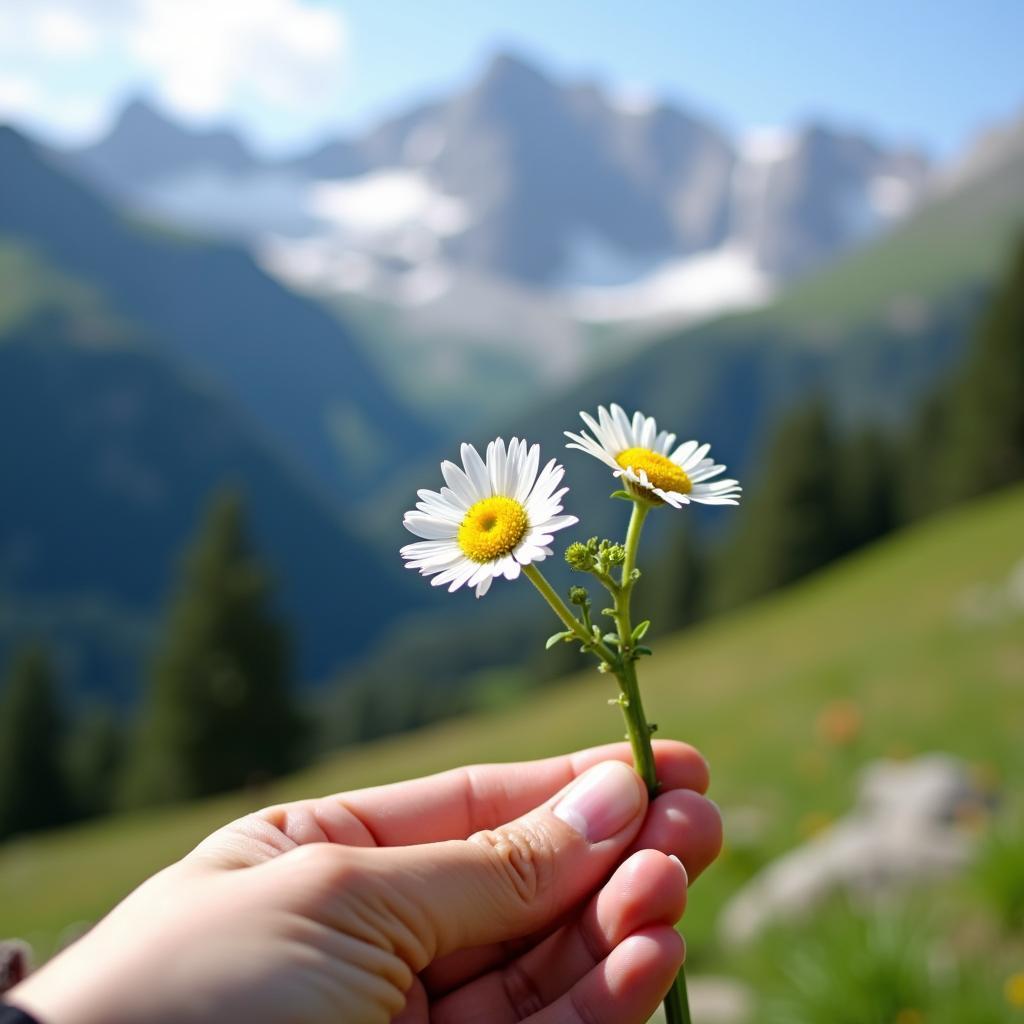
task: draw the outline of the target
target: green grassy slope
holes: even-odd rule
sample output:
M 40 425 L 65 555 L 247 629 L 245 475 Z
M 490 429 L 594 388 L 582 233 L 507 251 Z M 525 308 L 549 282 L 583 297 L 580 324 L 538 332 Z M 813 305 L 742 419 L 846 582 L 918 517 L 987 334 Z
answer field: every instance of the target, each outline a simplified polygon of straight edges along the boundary
M 1024 621 L 1009 615 L 970 625 L 957 613 L 972 586 L 1002 583 L 1024 556 L 1024 488 L 1017 488 L 907 531 L 757 606 L 671 639 L 643 667 L 647 702 L 664 735 L 688 738 L 702 748 L 713 764 L 713 795 L 726 810 L 754 806 L 767 818 L 757 860 L 796 844 L 810 820 L 841 813 L 848 805 L 857 766 L 870 758 L 939 749 L 960 753 L 1010 783 L 1024 781 Z M 0 935 L 20 934 L 47 951 L 73 923 L 91 920 L 148 873 L 177 856 L 219 824 L 257 804 L 398 779 L 468 762 L 538 756 L 610 740 L 622 732 L 605 677 L 589 673 L 500 714 L 468 718 L 337 756 L 260 794 L 232 796 L 143 816 L 118 819 L 11 843 L 0 849 Z M 695 966 L 714 956 L 713 921 L 718 907 L 750 869 L 750 857 L 728 852 L 693 893 L 687 924 Z M 823 707 L 839 696 L 856 700 L 864 715 L 864 734 L 854 749 L 831 749 L 816 736 L 815 722 Z

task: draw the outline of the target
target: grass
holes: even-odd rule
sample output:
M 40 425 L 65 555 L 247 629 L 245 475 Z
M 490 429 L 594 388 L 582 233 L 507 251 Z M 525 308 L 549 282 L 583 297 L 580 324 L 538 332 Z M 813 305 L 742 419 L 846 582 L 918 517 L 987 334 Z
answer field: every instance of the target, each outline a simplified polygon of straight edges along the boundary
M 646 700 L 662 735 L 684 737 L 700 746 L 713 765 L 713 795 L 729 816 L 744 807 L 763 822 L 755 839 L 729 844 L 722 859 L 697 885 L 685 920 L 693 965 L 721 967 L 713 927 L 720 906 L 759 863 L 798 842 L 812 829 L 848 808 L 860 764 L 881 756 L 904 757 L 936 748 L 960 754 L 1011 794 L 1024 780 L 1024 620 L 1007 615 L 983 623 L 962 621 L 957 611 L 967 590 L 980 584 L 999 584 L 1024 556 L 1024 488 L 1017 488 L 911 529 L 777 596 L 664 642 L 643 666 Z M 135 884 L 225 821 L 263 803 L 391 781 L 474 761 L 530 758 L 606 741 L 622 734 L 605 677 L 589 673 L 505 708 L 339 754 L 262 792 L 234 795 L 138 816 L 116 818 L 8 843 L 0 849 L 0 936 L 21 935 L 45 953 L 79 924 L 95 919 Z M 851 744 L 831 745 L 817 730 L 821 711 L 838 700 L 853 702 L 864 724 Z

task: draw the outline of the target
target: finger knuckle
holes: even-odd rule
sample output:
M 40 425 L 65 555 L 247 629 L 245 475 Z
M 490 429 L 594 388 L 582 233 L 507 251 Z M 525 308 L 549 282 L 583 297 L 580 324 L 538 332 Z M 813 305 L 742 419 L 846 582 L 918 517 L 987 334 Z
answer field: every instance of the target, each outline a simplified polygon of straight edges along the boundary
M 475 842 L 486 850 L 493 869 L 499 876 L 500 883 L 511 898 L 522 905 L 533 905 L 550 886 L 555 873 L 556 852 L 550 837 L 542 826 L 519 824 L 512 827 L 482 832 L 473 837 Z
M 332 892 L 347 888 L 353 883 L 353 876 L 358 872 L 358 868 L 347 854 L 347 849 L 327 843 L 313 843 L 293 849 L 288 855 L 291 868 L 298 875 L 305 878 L 317 888 L 325 891 Z

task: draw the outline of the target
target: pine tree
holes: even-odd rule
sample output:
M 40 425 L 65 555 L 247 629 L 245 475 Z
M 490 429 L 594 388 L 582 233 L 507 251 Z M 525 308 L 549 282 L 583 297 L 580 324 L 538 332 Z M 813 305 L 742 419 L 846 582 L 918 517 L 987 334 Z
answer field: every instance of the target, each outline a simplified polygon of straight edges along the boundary
M 671 533 L 667 536 L 656 557 L 646 569 L 636 592 L 637 611 L 635 617 L 638 621 L 650 617 L 653 629 L 662 634 L 688 626 L 702 618 L 706 610 L 707 567 L 701 553 L 697 534 L 687 516 L 675 516 Z
M 15 657 L 0 702 L 0 838 L 64 823 L 70 818 L 71 807 L 61 763 L 63 734 L 63 725 L 53 675 L 45 654 L 38 648 L 28 648 Z
M 877 430 L 869 429 L 855 435 L 840 445 L 837 462 L 837 483 L 838 509 L 841 520 L 843 550 L 852 550 L 879 538 L 896 528 L 899 518 L 899 502 L 896 489 L 895 457 L 890 440 Z
M 240 497 L 230 491 L 215 498 L 186 558 L 183 577 L 168 614 L 164 642 L 156 660 L 132 765 L 124 785 L 127 803 L 143 804 L 189 798 L 234 788 L 277 775 L 294 766 L 300 726 L 289 692 L 288 641 L 285 630 L 271 610 L 267 573 L 248 547 Z
M 838 449 L 824 404 L 815 402 L 792 413 L 782 422 L 767 453 L 749 501 L 745 502 L 735 536 L 728 542 L 715 572 L 715 607 L 729 607 L 797 579 L 833 560 L 843 549 L 843 530 L 838 511 L 836 468 Z
M 948 455 L 944 469 L 950 496 L 955 500 L 966 498 L 1024 479 L 1024 244 L 1023 240 L 1017 247 L 1006 278 L 978 327 L 963 373 L 954 383 L 950 399 Z
M 73 727 L 67 745 L 67 774 L 77 816 L 86 818 L 108 813 L 113 807 L 125 753 L 125 738 L 122 724 L 109 707 L 95 707 L 80 715 Z

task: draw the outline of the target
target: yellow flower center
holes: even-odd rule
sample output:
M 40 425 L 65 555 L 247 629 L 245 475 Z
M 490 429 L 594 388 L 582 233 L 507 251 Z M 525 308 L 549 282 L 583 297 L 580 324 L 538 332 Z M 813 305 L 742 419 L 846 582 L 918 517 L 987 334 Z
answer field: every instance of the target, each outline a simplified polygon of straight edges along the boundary
M 692 484 L 688 476 L 679 466 L 666 456 L 645 448 L 633 447 L 623 451 L 616 456 L 616 460 L 623 469 L 632 469 L 639 477 L 641 470 L 645 472 L 650 483 L 663 491 L 687 494 L 692 490 Z
M 529 525 L 525 509 L 519 502 L 504 496 L 494 496 L 477 502 L 469 508 L 458 530 L 457 540 L 460 547 L 467 557 L 476 562 L 483 563 L 491 561 L 512 551 L 526 533 Z

